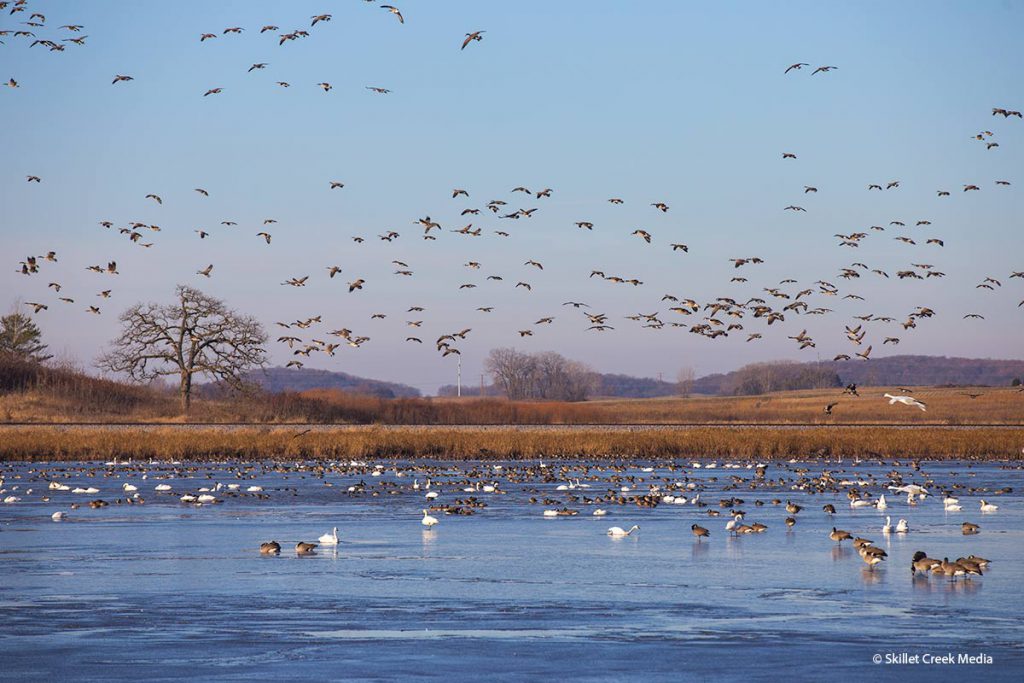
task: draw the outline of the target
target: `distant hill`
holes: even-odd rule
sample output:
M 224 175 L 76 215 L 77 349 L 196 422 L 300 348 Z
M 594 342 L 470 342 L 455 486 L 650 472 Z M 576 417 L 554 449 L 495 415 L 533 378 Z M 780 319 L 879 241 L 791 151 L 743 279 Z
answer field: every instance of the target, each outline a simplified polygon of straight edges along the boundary
M 827 362 L 823 364 L 836 371 L 843 381 L 869 385 L 952 385 L 1007 386 L 1015 379 L 1024 379 L 1024 360 L 976 359 L 942 356 L 898 355 L 874 358 L 867 362 L 859 361 Z
M 335 389 L 358 394 L 370 395 L 385 398 L 403 398 L 420 396 L 420 391 L 411 386 L 355 376 L 347 373 L 303 368 L 299 369 L 275 367 L 248 373 L 245 380 L 260 385 L 264 390 L 275 393 L 287 391 L 298 392 L 314 389 Z
M 873 358 L 866 362 L 861 360 L 800 363 L 766 363 L 750 365 L 735 371 L 704 376 L 694 382 L 693 393 L 720 395 L 748 394 L 788 389 L 819 388 L 826 386 L 851 383 L 881 386 L 934 386 L 947 385 L 1008 386 L 1016 378 L 1024 379 L 1024 360 L 976 359 L 939 356 L 905 355 Z

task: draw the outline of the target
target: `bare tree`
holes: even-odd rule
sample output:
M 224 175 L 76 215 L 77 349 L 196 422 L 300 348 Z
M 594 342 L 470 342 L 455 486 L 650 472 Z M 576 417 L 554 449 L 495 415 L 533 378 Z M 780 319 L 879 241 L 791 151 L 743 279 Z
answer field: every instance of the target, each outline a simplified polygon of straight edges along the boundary
M 695 378 L 695 371 L 693 367 L 688 366 L 684 366 L 677 372 L 677 388 L 680 396 L 685 398 L 689 396 L 693 389 Z
M 265 365 L 267 336 L 258 321 L 230 310 L 222 302 L 188 286 L 180 285 L 176 289 L 177 302 L 168 305 L 136 304 L 121 314 L 122 332 L 112 343 L 113 348 L 99 358 L 98 364 L 102 369 L 126 374 L 135 381 L 145 382 L 164 376 L 178 376 L 182 411 L 189 412 L 194 376 L 203 375 L 234 387 L 241 387 L 243 371 Z
M 581 363 L 569 360 L 559 354 L 552 352 L 529 354 L 506 348 L 492 350 L 485 361 L 485 369 L 492 377 L 495 384 L 502 388 L 509 399 L 518 400 L 531 398 L 564 401 L 581 401 L 594 391 L 596 384 L 596 375 L 589 367 Z

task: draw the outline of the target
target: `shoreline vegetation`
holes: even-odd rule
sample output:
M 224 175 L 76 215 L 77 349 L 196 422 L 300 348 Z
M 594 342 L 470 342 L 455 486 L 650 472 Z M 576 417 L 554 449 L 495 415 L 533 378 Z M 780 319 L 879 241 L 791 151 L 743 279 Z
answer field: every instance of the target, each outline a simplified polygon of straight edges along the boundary
M 655 459 L 675 458 L 684 459 L 734 458 L 766 460 L 785 459 L 917 458 L 983 460 L 1024 460 L 1024 433 L 1013 427 L 948 428 L 850 427 L 839 429 L 824 427 L 706 427 L 649 430 L 625 427 L 518 427 L 475 429 L 360 426 L 312 430 L 295 425 L 226 428 L 186 427 L 118 428 L 0 427 L 0 459 L 12 461 L 137 460 L 183 459 L 188 460 L 360 459 L 375 458 L 461 460 L 606 459 L 626 458 Z

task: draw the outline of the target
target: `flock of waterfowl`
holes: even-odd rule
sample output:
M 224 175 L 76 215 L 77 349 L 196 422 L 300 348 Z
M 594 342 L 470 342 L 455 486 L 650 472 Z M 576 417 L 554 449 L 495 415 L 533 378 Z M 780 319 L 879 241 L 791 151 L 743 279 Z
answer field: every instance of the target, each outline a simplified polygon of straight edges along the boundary
M 253 463 L 241 464 L 121 463 L 70 465 L 7 466 L 0 480 L 0 500 L 8 504 L 37 503 L 71 505 L 50 515 L 55 522 L 75 521 L 81 495 L 95 511 L 111 506 L 145 504 L 203 506 L 237 503 L 257 504 L 317 494 L 317 502 L 364 504 L 382 498 L 393 504 L 398 519 L 419 509 L 424 533 L 435 533 L 445 516 L 536 514 L 543 518 L 605 517 L 611 512 L 630 523 L 608 527 L 605 534 L 616 539 L 639 534 L 639 517 L 660 507 L 688 527 L 697 544 L 712 542 L 720 533 L 731 538 L 769 534 L 777 524 L 790 534 L 807 524 L 809 534 L 822 534 L 841 547 L 848 540 L 871 572 L 890 555 L 867 536 L 874 516 L 858 511 L 866 509 L 884 513 L 898 503 L 885 497 L 907 495 L 901 517 L 894 526 L 890 515 L 876 529 L 886 538 L 914 534 L 907 519 L 922 507 L 941 501 L 943 522 L 929 525 L 928 535 L 956 530 L 958 536 L 975 536 L 983 530 L 978 522 L 961 519 L 959 514 L 969 496 L 983 515 L 1000 510 L 990 499 L 1013 493 L 1013 487 L 973 486 L 971 468 L 940 473 L 943 463 L 866 462 L 825 464 L 814 474 L 810 464 L 794 460 L 774 463 L 677 461 L 641 465 L 617 462 L 531 463 L 437 463 L 433 464 L 341 462 Z M 965 551 L 956 561 L 930 559 L 920 551 L 913 558 L 913 573 L 931 573 L 956 579 L 982 575 L 989 561 Z M 337 525 L 314 541 L 298 538 L 293 545 L 298 555 L 314 555 L 319 547 L 339 548 L 344 541 Z M 260 543 L 261 555 L 279 555 L 284 545 L 277 539 Z M 95 496 L 112 485 L 124 496 L 110 501 Z M 857 525 L 857 532 L 838 527 L 840 519 Z M 813 499 L 833 501 L 818 504 L 821 513 L 812 512 Z M 837 504 L 844 497 L 849 506 Z
M 288 332 L 277 338 L 292 367 L 301 368 L 312 355 L 332 357 L 338 347 L 362 348 L 376 338 L 386 317 L 400 317 L 408 327 L 436 332 L 435 350 L 443 357 L 461 354 L 459 347 L 476 324 L 505 325 L 514 341 L 539 336 L 542 328 L 565 321 L 591 333 L 613 332 L 622 319 L 650 331 L 676 328 L 714 341 L 736 335 L 750 342 L 763 339 L 769 329 L 799 328 L 801 317 L 832 315 L 831 301 L 866 302 L 854 286 L 864 278 L 890 279 L 890 272 L 864 257 L 832 273 L 804 273 L 777 281 L 760 281 L 752 274 L 766 258 L 748 254 L 722 263 L 727 276 L 715 295 L 679 291 L 645 293 L 645 274 L 616 272 L 610 262 L 564 278 L 550 259 L 484 264 L 484 258 L 448 263 L 452 272 L 462 268 L 474 276 L 442 296 L 455 301 L 436 324 L 418 313 L 427 311 L 408 233 L 381 225 L 374 233 L 352 234 L 343 264 L 312 261 L 341 245 L 325 245 L 278 282 L 287 287 L 304 288 L 312 277 L 310 268 L 346 283 L 339 292 L 369 296 L 378 283 L 367 274 L 367 259 L 358 249 L 369 238 L 391 245 L 390 268 L 395 278 L 412 278 L 408 302 L 391 301 L 365 319 L 351 317 L 327 323 L 323 314 L 275 322 Z M 908 203 L 899 216 L 880 208 L 870 226 L 849 226 L 834 234 L 840 249 L 852 249 L 879 257 L 906 248 L 906 262 L 893 273 L 897 282 L 877 305 L 898 304 L 905 295 L 920 301 L 929 292 L 910 282 L 945 278 L 943 266 L 932 263 L 952 241 L 943 203 L 974 200 L 972 196 L 1007 190 L 1012 182 L 1001 177 L 962 180 L 950 174 L 948 187 L 960 185 L 960 193 L 938 187 L 931 204 Z M 441 240 L 515 240 L 525 224 L 540 224 L 544 202 L 557 195 L 557 189 L 523 183 L 495 196 L 494 188 L 452 189 L 454 209 L 433 205 L 408 221 L 421 230 L 421 248 L 441 249 Z M 288 220 L 267 217 L 259 226 L 244 226 L 211 210 L 204 226 L 184 225 L 175 212 L 215 196 L 218 188 L 205 189 L 183 179 L 179 185 L 144 195 L 153 208 L 143 220 L 91 217 L 109 233 L 143 249 L 159 248 L 158 236 L 167 231 L 198 234 L 194 253 L 203 250 L 210 256 L 182 272 L 216 278 L 216 255 L 232 254 L 234 234 L 243 231 L 273 249 L 271 227 L 287 226 Z M 688 257 L 705 258 L 684 241 L 689 228 L 680 228 L 669 209 L 680 197 L 612 198 L 578 203 L 580 215 L 565 225 L 544 226 L 566 241 L 605 230 L 623 236 L 616 249 L 666 249 L 679 256 L 682 269 Z M 292 17 L 289 22 L 304 26 L 286 31 L 273 22 L 211 30 L 198 34 L 204 50 L 225 39 L 251 45 L 254 58 L 247 71 L 252 79 L 274 78 L 274 60 L 262 56 L 297 40 L 330 39 L 332 13 Z M 0 37 L 11 40 L 5 49 L 29 51 L 23 58 L 43 58 L 40 47 L 54 54 L 87 48 L 85 26 L 71 22 L 54 25 L 26 0 L 0 1 L 11 25 L 0 27 Z M 898 314 L 863 311 L 852 316 L 836 339 L 853 345 L 856 357 L 868 362 L 874 343 L 897 345 L 902 339 L 890 329 L 909 334 L 939 311 L 975 322 L 985 316 L 975 311 L 913 305 Z M 81 305 L 86 313 L 102 314 L 90 290 L 62 295 L 56 249 L 43 255 L 25 255 L 16 269 L 28 277 L 44 274 L 48 284 L 24 303 L 39 316 L 55 302 Z M 1020 111 L 994 106 L 990 114 L 979 107 L 979 131 L 963 137 L 983 142 L 985 153 L 998 153 L 1000 136 L 1021 118 Z M 517 320 L 488 314 L 501 311 L 487 296 L 503 287 L 536 299 L 536 313 Z M 604 293 L 598 283 L 635 287 L 637 311 L 594 312 Z M 795 139 L 779 154 L 780 173 L 800 172 L 809 180 L 822 168 L 805 168 Z M 870 207 L 874 193 L 899 193 L 915 183 L 910 177 L 868 183 L 863 202 Z M 571 280 L 590 287 L 593 299 L 561 303 L 556 283 Z M 781 208 L 794 215 L 793 221 L 824 220 L 825 206 L 790 203 Z M 989 275 L 975 285 L 979 294 L 995 295 L 1007 280 L 1024 279 L 1024 270 L 1000 276 Z M 830 194 L 826 183 L 800 181 L 793 186 L 794 193 L 816 203 Z M 822 78 L 842 78 L 839 66 L 826 64 L 808 70 L 806 87 L 814 87 Z M 125 67 L 107 87 L 130 88 L 147 76 Z M 602 200 L 616 207 L 620 215 L 604 224 L 587 214 Z M 324 202 L 344 195 L 349 180 L 323 179 Z M 800 350 L 815 349 L 821 341 L 803 331 L 786 335 Z M 452 50 L 463 50 L 484 38 L 485 30 L 475 28 L 453 43 Z M 100 279 L 119 275 L 119 264 L 112 258 L 106 265 L 87 265 Z M 213 83 L 197 89 L 196 96 L 230 98 L 230 89 Z M 377 6 L 395 19 L 393 30 L 402 31 L 407 18 L 396 5 Z M 795 79 L 809 63 L 794 62 L 779 77 Z M 47 86 L 9 78 L 10 92 Z M 42 177 L 25 168 L 25 178 L 34 188 L 47 186 Z M 332 92 L 331 82 L 313 78 L 305 86 Z M 372 95 L 391 95 L 391 88 L 366 85 Z M 403 334 L 405 343 L 422 344 L 426 336 Z M 836 348 L 835 360 L 850 360 L 855 357 Z M 899 232 L 889 242 L 877 243 L 887 231 Z M 434 220 L 439 211 L 453 215 L 452 221 Z M 288 89 L 295 79 L 270 81 Z M 480 48 L 471 58 L 486 59 L 486 49 Z M 572 316 L 555 315 L 569 305 Z M 438 262 L 436 251 L 423 261 Z M 112 288 L 98 285 L 108 298 Z M 42 295 L 52 289 L 53 301 Z

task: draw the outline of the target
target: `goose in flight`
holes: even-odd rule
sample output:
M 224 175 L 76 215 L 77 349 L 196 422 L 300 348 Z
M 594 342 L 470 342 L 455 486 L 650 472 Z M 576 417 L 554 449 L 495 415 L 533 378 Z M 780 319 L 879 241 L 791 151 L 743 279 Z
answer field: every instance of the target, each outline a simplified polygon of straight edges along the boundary
M 795 63 L 786 68 L 784 74 L 788 73 L 792 70 L 801 70 L 803 66 L 808 66 L 808 63 Z
M 365 283 L 364 279 L 361 278 L 348 283 L 349 289 L 349 294 L 355 290 L 362 290 L 363 286 Z
M 820 66 L 812 72 L 812 76 L 820 72 L 824 72 L 826 73 L 830 71 L 839 68 L 835 66 Z
M 206 91 L 203 96 L 204 97 L 208 96 L 212 94 L 219 94 L 222 92 L 223 88 L 217 87 L 219 88 L 213 88 Z
M 332 14 L 322 14 L 318 15 L 315 15 L 311 17 L 312 20 L 311 27 L 315 25 L 320 22 L 329 22 L 332 18 Z
M 213 269 L 213 264 L 209 264 L 206 268 L 196 271 L 197 274 L 204 276 L 208 278 L 210 277 Z
M 903 395 L 892 395 L 886 392 L 883 397 L 890 398 L 889 405 L 893 405 L 896 403 L 901 403 L 908 406 L 915 406 L 919 408 L 923 411 L 926 411 L 926 404 L 923 402 L 911 396 Z
M 470 33 L 465 34 L 466 36 L 464 41 L 460 49 L 463 50 L 473 41 L 482 41 L 482 34 L 487 31 L 482 30 L 478 30 Z
M 247 72 L 251 72 L 254 70 L 262 70 L 269 65 L 266 63 L 254 63 L 248 70 Z
M 377 94 L 387 94 L 391 92 L 391 90 L 384 88 L 380 87 L 366 86 L 366 90 L 367 89 Z
M 641 229 L 637 229 L 630 234 L 641 237 L 646 243 L 651 243 L 652 238 L 651 234 L 646 231 Z
M 117 74 L 114 78 L 111 85 L 121 82 L 127 82 L 135 79 L 131 76 L 127 75 L 123 75 Z
M 399 9 L 393 6 L 389 5 L 380 5 L 380 8 L 387 9 L 391 13 L 396 16 L 400 23 L 404 24 L 404 19 Z
M 657 202 L 650 205 L 666 214 L 670 207 L 666 204 L 662 202 Z

